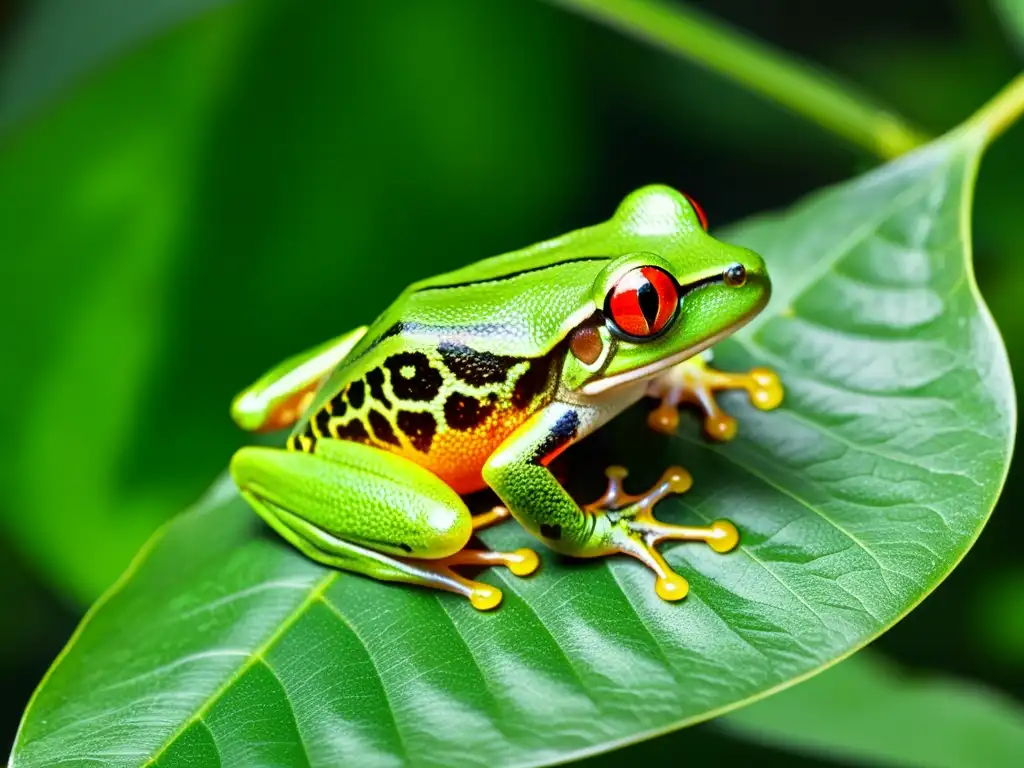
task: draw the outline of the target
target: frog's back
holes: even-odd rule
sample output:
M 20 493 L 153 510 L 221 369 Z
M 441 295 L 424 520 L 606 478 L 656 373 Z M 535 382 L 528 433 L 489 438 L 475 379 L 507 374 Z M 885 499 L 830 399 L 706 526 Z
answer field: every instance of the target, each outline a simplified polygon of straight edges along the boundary
M 342 366 L 321 395 L 304 425 L 293 434 L 288 445 L 293 450 L 312 451 L 318 439 L 329 438 L 355 441 L 400 455 L 430 470 L 459 493 L 469 493 L 485 487 L 480 473 L 486 460 L 503 441 L 534 412 L 549 401 L 556 381 L 556 354 L 532 358 L 493 354 L 453 341 L 428 341 L 400 332 L 378 342 L 372 349 Z
M 425 279 L 408 286 L 373 324 L 355 355 L 362 353 L 380 339 L 399 333 L 457 337 L 474 349 L 514 357 L 535 356 L 551 350 L 574 327 L 596 310 L 591 295 L 594 281 L 605 266 L 628 247 L 616 248 L 605 225 L 596 225 L 519 250 L 484 259 L 469 266 Z
M 361 346 L 365 349 L 375 339 L 406 330 L 436 333 L 454 331 L 473 348 L 502 355 L 523 356 L 551 350 L 570 330 L 598 310 L 593 295 L 595 282 L 605 267 L 623 254 L 642 252 L 665 254 L 687 246 L 686 234 L 698 224 L 681 221 L 683 207 L 690 209 L 684 197 L 669 188 L 652 184 L 627 197 L 611 219 L 522 249 L 481 260 L 466 267 L 418 281 L 407 288 L 371 328 Z

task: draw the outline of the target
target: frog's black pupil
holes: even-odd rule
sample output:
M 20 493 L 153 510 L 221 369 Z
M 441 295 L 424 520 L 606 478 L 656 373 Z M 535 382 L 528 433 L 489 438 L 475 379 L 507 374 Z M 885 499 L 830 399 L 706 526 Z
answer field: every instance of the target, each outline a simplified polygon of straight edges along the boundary
M 727 268 L 724 277 L 727 284 L 734 287 L 742 286 L 746 280 L 746 272 L 745 268 L 742 264 L 736 263 Z
M 641 311 L 649 327 L 654 328 L 659 311 L 660 301 L 657 290 L 651 282 L 647 281 L 641 285 L 637 292 L 637 301 Z

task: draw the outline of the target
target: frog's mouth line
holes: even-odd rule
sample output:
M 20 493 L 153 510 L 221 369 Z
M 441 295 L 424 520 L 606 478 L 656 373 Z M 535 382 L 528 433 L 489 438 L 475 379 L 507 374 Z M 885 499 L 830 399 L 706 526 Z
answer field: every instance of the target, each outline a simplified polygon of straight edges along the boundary
M 753 319 L 759 313 L 753 312 L 737 324 L 715 335 L 692 347 L 680 351 L 666 358 L 645 365 L 638 368 L 586 383 L 580 389 L 581 394 L 588 396 L 596 396 L 623 385 L 651 378 L 659 373 L 700 353 L 733 334 Z

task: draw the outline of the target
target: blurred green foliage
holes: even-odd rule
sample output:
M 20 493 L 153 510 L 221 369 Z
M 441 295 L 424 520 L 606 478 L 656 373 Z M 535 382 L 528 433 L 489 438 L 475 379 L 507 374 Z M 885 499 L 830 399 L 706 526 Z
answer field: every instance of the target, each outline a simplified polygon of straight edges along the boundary
M 502 234 L 509 247 L 559 200 L 572 198 L 566 180 L 581 163 L 583 146 L 573 135 L 574 94 L 559 49 L 512 4 L 466 13 L 464 3 L 452 1 L 356 11 L 322 1 L 310 26 L 309 11 L 267 1 L 233 5 L 162 36 L 7 137 L 0 165 L 0 249 L 19 256 L 4 263 L 4 282 L 20 286 L 9 308 L 22 325 L 6 358 L 21 375 L 3 379 L 5 401 L 19 405 L 11 427 L 20 450 L 0 471 L 17 514 L 6 515 L 15 535 L 61 589 L 88 603 L 114 578 L 158 520 L 195 497 L 241 439 L 224 408 L 236 389 L 276 359 L 371 317 L 395 290 L 395 283 L 457 266 L 488 247 L 486 233 Z M 312 280 L 335 281 L 334 301 L 314 300 L 308 292 Z M 528 33 L 539 48 L 527 56 L 513 44 Z M 47 480 L 60 464 L 68 465 L 59 484 Z M 354 253 L 336 251 L 341 231 Z M 484 189 L 488 205 L 474 205 Z M 71 452 L 85 460 L 61 462 Z
M 197 497 L 243 439 L 225 415 L 231 395 L 273 361 L 374 315 L 402 283 L 599 219 L 629 188 L 660 180 L 693 192 L 718 224 L 789 203 L 801 194 L 857 173 L 877 161 L 779 108 L 698 69 L 533 0 L 404 0 L 388 3 L 188 2 L 169 16 L 153 5 L 106 0 L 86 6 L 41 0 L 4 13 L 0 66 L 0 360 L 0 424 L 6 432 L 0 470 L 1 592 L 8 615 L 0 649 L 0 678 L 9 683 L 0 718 L 9 738 L 28 694 L 82 610 L 119 572 L 156 524 Z M 941 132 L 971 112 L 1021 68 L 1020 4 L 969 0 L 776 4 L 707 0 L 700 8 L 843 74 L 932 132 Z M 989 526 L 973 552 L 935 595 L 877 645 L 912 668 L 939 669 L 989 682 L 1016 696 L 1024 695 L 1020 615 L 1024 578 L 1017 547 L 1024 524 L 1015 512 L 1024 494 L 1018 467 Z M 997 144 L 983 163 L 975 212 L 977 266 L 981 287 L 1001 326 L 1016 370 L 1024 363 L 1024 269 L 1020 257 L 1024 129 L 1016 128 Z M 312 301 L 309 285 L 335 285 L 334 301 Z M 341 230 L 354 252 L 336 251 Z
M 821 756 L 840 755 L 859 764 L 910 765 L 925 768 L 962 768 L 966 766 L 1014 766 L 1024 751 L 1024 736 L 1018 703 L 1008 697 L 996 695 L 972 682 L 909 673 L 865 651 L 856 655 L 804 683 L 722 718 L 718 723 L 725 731 L 767 744 L 774 744 Z

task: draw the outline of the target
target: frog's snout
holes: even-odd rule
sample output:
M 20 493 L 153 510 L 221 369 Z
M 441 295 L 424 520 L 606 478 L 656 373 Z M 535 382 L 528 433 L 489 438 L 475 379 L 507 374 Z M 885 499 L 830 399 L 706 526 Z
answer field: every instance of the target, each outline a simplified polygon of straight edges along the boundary
M 733 258 L 724 269 L 722 275 L 722 282 L 727 286 L 734 288 L 749 286 L 770 291 L 770 281 L 764 260 L 757 252 L 744 248 L 736 248 L 733 252 Z

